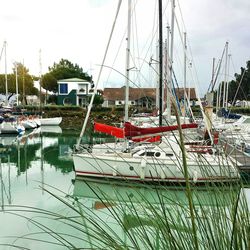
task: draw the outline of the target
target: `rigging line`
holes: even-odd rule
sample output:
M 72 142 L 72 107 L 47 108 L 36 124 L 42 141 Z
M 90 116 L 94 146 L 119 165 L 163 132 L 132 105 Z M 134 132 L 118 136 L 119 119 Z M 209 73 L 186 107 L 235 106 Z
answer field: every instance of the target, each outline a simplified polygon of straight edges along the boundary
M 214 83 L 213 83 L 211 91 L 213 91 L 218 78 L 219 73 L 220 73 L 222 61 L 223 61 L 224 56 L 226 48 L 226 44 L 225 44 L 222 54 L 220 59 L 221 59 L 219 64 L 218 69 L 215 76 Z
M 118 70 L 110 66 L 106 65 L 97 65 L 99 66 L 112 69 L 112 70 L 116 72 L 125 78 L 127 78 L 128 79 L 128 81 L 134 85 L 136 87 L 140 89 L 141 87 L 133 81 L 130 79 L 129 80 L 126 76 L 126 75 L 122 73 Z M 146 97 L 146 95 L 143 96 Z
M 178 10 L 179 8 L 180 14 L 180 15 L 183 27 L 184 27 L 184 32 L 188 32 L 187 31 L 184 20 L 181 7 L 180 6 L 179 0 L 177 0 Z
M 232 63 L 234 72 L 236 72 L 235 65 L 232 59 L 232 55 L 230 56 L 230 60 Z M 247 96 L 246 96 L 244 91 L 240 86 L 240 91 L 241 89 L 243 96 L 244 94 L 244 96 L 247 101 Z M 246 70 L 245 67 L 244 70 Z
M 214 80 L 213 82 L 216 71 L 217 72 L 221 59 L 219 59 L 216 66 L 214 70 L 214 72 L 212 72 L 213 76 L 212 74 L 212 78 L 209 85 L 207 92 L 209 92 L 210 89 L 210 87 L 212 92 L 212 85 L 214 85 Z
M 232 103 L 232 106 L 234 106 L 237 95 L 240 87 L 243 80 L 244 74 L 245 76 L 246 69 L 244 69 L 244 71 L 242 75 L 237 89 Z
M 123 44 L 123 42 L 127 34 L 126 33 L 128 28 L 126 25 L 122 38 L 118 47 L 117 54 L 116 52 L 112 65 L 113 66 L 109 69 L 111 69 L 105 81 L 105 83 L 107 83 L 109 79 L 112 72 L 112 68 L 113 68 L 116 62 L 116 60 L 118 57 L 119 53 L 121 50 L 121 48 Z M 133 13 L 135 9 L 136 4 L 135 4 L 131 11 Z
M 185 51 L 188 51 L 189 49 L 190 53 L 190 59 L 191 57 L 190 61 L 192 61 L 192 65 L 195 67 L 191 67 L 195 70 L 194 71 L 196 77 L 197 85 L 201 85 L 199 84 L 199 80 L 198 77 L 195 63 L 192 51 L 189 40 L 188 41 L 188 36 L 187 39 L 187 44 L 188 50 Z M 178 8 L 180 12 L 180 16 L 182 21 L 182 24 L 184 28 L 184 30 L 187 34 L 187 31 L 183 16 L 181 7 L 179 1 L 180 0 L 177 0 Z M 196 80 L 193 77 L 192 75 L 193 80 Z M 198 88 L 196 89 L 198 90 Z M 196 92 L 198 93 L 198 91 Z
M 231 61 L 233 68 L 234 72 L 236 72 L 236 70 L 234 62 L 232 59 L 232 55 L 230 58 L 230 62 Z
M 112 69 L 114 71 L 121 75 L 125 78 L 136 87 L 140 89 L 141 87 L 133 81 L 132 80 L 127 78 L 125 74 L 122 73 L 118 70 L 110 66 L 106 65 L 97 65 L 99 66 Z M 144 91 L 141 89 L 141 93 L 143 94 L 143 97 L 147 98 L 147 97 Z M 152 121 L 153 123 L 153 120 Z
M 82 129 L 76 145 L 76 149 L 78 149 L 80 145 L 81 139 L 85 131 L 92 107 L 95 95 L 97 92 L 97 87 L 100 80 L 101 75 L 103 67 L 104 66 L 101 66 L 98 76 L 96 86 L 95 84 L 94 92 L 91 97 L 91 99 L 88 108 L 87 112 Z M 108 51 L 111 41 L 116 23 L 120 9 L 122 1 L 123 0 L 119 0 L 116 12 L 114 21 L 112 27 L 110 35 L 108 41 L 105 51 L 102 63 L 102 64 L 100 65 L 104 65 L 107 55 Z
M 201 104 L 199 90 L 198 86 L 200 86 L 200 85 L 197 72 L 196 66 L 193 55 L 190 43 L 188 38 L 188 36 L 186 40 L 187 44 L 187 48 L 185 53 L 187 53 L 188 50 L 190 54 L 190 58 L 189 60 L 192 61 L 192 68 L 193 70 L 190 69 L 191 77 L 193 80 L 195 84 L 196 88 L 197 99 L 198 99 L 200 106 L 202 105 Z M 187 31 L 185 24 L 182 12 L 180 5 L 179 0 L 177 0 L 177 2 L 179 9 L 182 22 L 184 29 L 187 33 L 186 29 Z M 192 75 L 192 71 L 194 72 L 195 76 L 195 78 L 193 74 Z M 204 112 L 202 108 L 201 106 L 202 111 L 202 113 Z M 189 58 L 188 56 L 187 56 L 186 54 L 187 58 Z
M 137 0 L 134 4 L 132 9 L 135 11 L 132 11 L 131 16 L 131 21 L 133 24 L 133 19 L 134 21 L 134 26 L 132 25 L 132 28 L 135 27 L 134 30 L 135 28 L 135 38 L 133 35 L 133 39 L 134 37 L 135 41 L 137 41 L 132 43 L 134 53 L 133 54 L 135 55 L 137 50 L 138 57 L 139 55 L 139 51 L 138 36 L 138 32 L 137 19 L 136 10 L 135 12 L 136 8 L 135 7 L 138 1 Z M 132 61 L 135 68 L 137 68 L 136 65 L 135 58 L 131 56 L 133 55 L 130 52 L 131 61 Z
M 149 51 L 153 46 L 152 47 L 153 41 L 156 37 L 158 30 L 158 22 L 156 22 L 156 14 L 157 10 L 156 12 L 157 0 L 156 2 L 155 9 L 154 14 L 155 12 L 154 16 L 154 20 L 153 22 L 154 24 L 157 23 L 157 25 L 154 25 L 151 34 L 152 32 L 151 40 L 149 44 L 149 49 L 146 51 L 144 59 L 147 57 Z M 169 0 L 168 1 L 168 2 L 164 10 L 164 12 L 165 12 L 169 2 Z M 146 45 L 145 45 L 142 50 L 143 52 L 145 49 Z M 145 44 L 149 43 L 148 42 L 147 40 Z
M 1 51 L 0 58 L 0 62 L 1 60 L 2 56 L 5 46 L 5 40 Z
M 115 64 L 117 59 L 123 43 L 125 36 L 126 36 L 127 26 L 126 27 L 123 34 L 122 38 L 118 47 L 117 53 L 115 55 L 112 65 L 111 69 L 112 69 L 112 68 Z M 109 80 L 112 70 L 110 70 L 110 71 L 105 81 L 106 84 Z
M 144 58 L 141 58 L 143 61 L 144 62 L 146 61 L 146 57 L 147 57 L 150 51 L 150 47 L 151 48 L 153 43 L 153 39 L 154 39 L 157 33 L 157 30 L 155 30 L 155 32 L 152 37 L 150 43 L 150 45 L 147 50 L 145 54 Z M 142 63 L 139 68 L 138 70 L 140 73 L 143 66 L 145 64 L 143 63 Z M 146 45 L 145 45 L 143 49 L 144 50 Z

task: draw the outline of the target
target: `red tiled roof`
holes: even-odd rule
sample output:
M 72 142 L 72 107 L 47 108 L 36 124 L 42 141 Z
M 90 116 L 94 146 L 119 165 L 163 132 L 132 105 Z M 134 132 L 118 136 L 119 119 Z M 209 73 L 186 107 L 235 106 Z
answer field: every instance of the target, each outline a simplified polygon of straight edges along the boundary
M 177 88 L 175 89 L 178 99 L 183 99 L 184 95 L 184 88 Z M 190 99 L 192 100 L 197 99 L 196 95 L 195 88 L 190 88 Z M 188 95 L 189 89 L 187 88 L 186 87 L 186 92 L 185 90 L 187 97 Z
M 143 97 L 146 97 L 154 99 L 156 98 L 156 88 L 131 88 L 130 86 L 129 91 L 129 100 L 137 100 Z M 124 100 L 125 98 L 125 87 L 121 87 L 123 88 L 104 88 L 103 93 L 104 100 L 108 100 L 112 101 L 119 100 Z M 182 88 L 178 88 L 180 89 L 175 89 L 177 95 L 179 100 L 180 99 L 183 98 L 184 89 Z M 195 90 L 194 88 L 190 88 L 190 99 L 196 99 L 196 95 Z M 188 93 L 188 89 L 186 89 L 186 93 Z
M 156 93 L 156 92 L 155 88 L 129 88 L 129 100 L 137 100 L 143 97 L 149 97 L 155 99 Z M 125 87 L 121 87 L 123 88 L 104 88 L 103 94 L 104 100 L 124 100 L 125 98 Z

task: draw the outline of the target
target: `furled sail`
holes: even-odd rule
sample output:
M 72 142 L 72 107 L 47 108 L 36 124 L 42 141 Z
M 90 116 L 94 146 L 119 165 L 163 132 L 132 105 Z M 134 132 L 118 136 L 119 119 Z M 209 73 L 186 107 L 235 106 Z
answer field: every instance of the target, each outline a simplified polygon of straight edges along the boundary
M 153 135 L 162 135 L 162 133 L 170 131 L 177 130 L 178 129 L 178 125 L 167 126 L 155 127 L 147 128 L 143 128 L 135 126 L 128 122 L 125 122 L 124 127 L 125 137 L 129 138 L 136 137 L 143 137 Z M 197 128 L 198 126 L 198 124 L 194 123 L 190 123 L 192 124 L 182 124 L 181 127 L 183 129 L 193 128 Z
M 124 138 L 124 132 L 122 128 L 120 128 L 108 125 L 95 122 L 94 125 L 94 130 L 98 132 L 100 132 L 111 135 L 117 138 Z

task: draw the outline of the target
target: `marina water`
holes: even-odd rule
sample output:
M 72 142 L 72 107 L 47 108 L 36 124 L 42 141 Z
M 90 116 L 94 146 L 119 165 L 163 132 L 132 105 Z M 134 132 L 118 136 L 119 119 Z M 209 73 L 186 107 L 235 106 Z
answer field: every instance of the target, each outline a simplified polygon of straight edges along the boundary
M 112 183 L 104 181 L 98 182 L 94 180 L 80 180 L 75 178 L 71 154 L 78 135 L 78 131 L 64 131 L 59 127 L 43 127 L 19 137 L 13 136 L 7 136 L 1 137 L 0 151 L 1 205 L 0 221 L 2 226 L 0 230 L 0 249 L 14 249 L 10 245 L 24 246 L 28 249 L 68 249 L 65 240 L 79 247 L 102 246 L 103 242 L 97 240 L 101 238 L 96 231 L 96 237 L 92 237 L 92 232 L 83 236 L 83 232 L 78 230 L 73 226 L 69 226 L 70 223 L 62 223 L 63 217 L 59 218 L 58 216 L 77 216 L 70 206 L 81 210 L 88 220 L 81 221 L 85 230 L 92 221 L 96 221 L 101 229 L 118 238 L 129 245 L 131 240 L 127 233 L 138 228 L 142 222 L 147 230 L 157 226 L 150 218 L 150 208 L 162 209 L 162 201 L 166 202 L 164 209 L 172 216 L 176 218 L 175 223 L 170 224 L 171 228 L 180 232 L 188 230 L 182 222 L 183 218 L 187 219 L 189 215 L 179 209 L 183 207 L 188 208 L 188 203 L 184 189 L 177 187 L 153 189 L 143 185 L 133 186 L 127 183 Z M 222 201 L 219 206 L 227 208 L 234 197 L 234 190 L 223 189 L 215 192 L 202 188 L 196 190 L 193 197 L 194 205 L 201 206 L 209 213 L 210 208 L 218 205 L 218 200 Z M 250 189 L 246 188 L 240 191 L 246 193 L 248 204 L 250 204 Z M 123 227 L 117 223 L 117 217 L 122 216 Z M 204 212 L 200 207 L 196 207 L 198 214 Z M 142 211 L 141 203 L 149 209 Z M 38 222 L 46 226 L 43 230 Z M 138 221 L 138 213 L 143 220 Z M 58 241 L 59 234 L 63 238 Z M 50 210 L 50 215 L 44 212 Z M 153 238 L 148 241 L 155 242 Z

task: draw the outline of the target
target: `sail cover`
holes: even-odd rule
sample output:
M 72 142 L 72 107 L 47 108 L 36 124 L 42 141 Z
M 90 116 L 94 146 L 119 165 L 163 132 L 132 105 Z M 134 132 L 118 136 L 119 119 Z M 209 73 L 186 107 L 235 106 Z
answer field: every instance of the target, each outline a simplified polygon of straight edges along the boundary
M 124 127 L 125 128 L 120 128 L 108 125 L 95 122 L 94 125 L 94 129 L 95 131 L 104 133 L 113 136 L 117 138 L 131 138 L 133 137 L 142 138 L 137 140 L 133 138 L 134 141 L 144 141 L 155 142 L 160 140 L 160 137 L 156 135 L 162 135 L 162 133 L 170 131 L 177 130 L 178 129 L 178 125 L 168 126 L 155 127 L 147 128 L 143 128 L 135 126 L 128 122 L 125 122 Z M 196 128 L 199 126 L 195 123 L 191 123 L 193 124 L 182 124 L 181 127 L 183 129 L 192 128 Z
M 178 129 L 178 125 L 168 126 L 155 127 L 147 128 L 143 128 L 135 126 L 128 122 L 125 122 L 125 137 L 129 138 L 136 137 L 142 137 L 152 135 L 156 135 L 156 134 L 160 135 L 165 132 L 176 130 Z M 182 129 L 193 128 L 197 128 L 198 126 L 198 124 L 194 123 L 190 124 L 182 124 L 181 127 Z
M 94 130 L 98 132 L 100 132 L 111 135 L 117 138 L 124 138 L 124 132 L 122 128 L 120 128 L 104 124 L 98 123 L 95 122 L 94 125 Z

